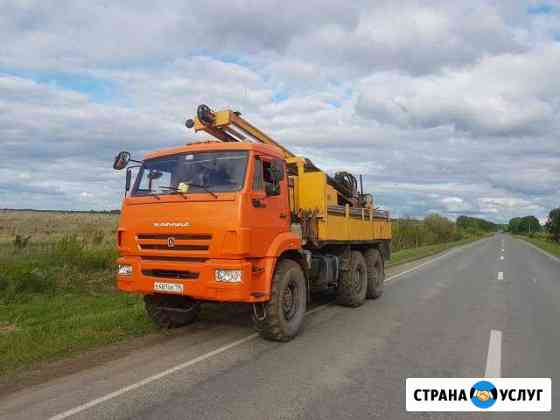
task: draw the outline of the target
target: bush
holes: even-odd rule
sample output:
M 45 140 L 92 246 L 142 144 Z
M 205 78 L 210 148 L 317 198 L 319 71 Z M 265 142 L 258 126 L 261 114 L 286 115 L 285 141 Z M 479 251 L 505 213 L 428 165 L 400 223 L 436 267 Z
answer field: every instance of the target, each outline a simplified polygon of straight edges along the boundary
M 8 301 L 15 300 L 23 295 L 34 294 L 51 294 L 55 291 L 56 285 L 56 281 L 52 271 L 48 269 L 35 267 L 30 263 L 24 262 L 6 267 L 0 275 L 0 289 L 2 293 L 3 300 Z
M 67 235 L 53 243 L 34 244 L 14 253 L 0 254 L 0 301 L 22 300 L 35 294 L 49 294 L 72 289 L 87 292 L 97 292 L 114 287 L 114 267 L 117 256 L 116 250 L 111 247 L 102 247 L 88 246 L 75 235 Z

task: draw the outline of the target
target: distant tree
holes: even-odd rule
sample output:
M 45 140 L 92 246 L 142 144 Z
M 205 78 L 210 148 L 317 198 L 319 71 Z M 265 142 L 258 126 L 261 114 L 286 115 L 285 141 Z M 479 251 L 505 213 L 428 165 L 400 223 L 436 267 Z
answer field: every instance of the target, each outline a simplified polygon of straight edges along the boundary
M 492 222 L 488 221 L 484 219 L 466 216 L 459 216 L 456 221 L 457 227 L 466 231 L 470 233 L 485 232 L 494 232 L 498 230 L 498 225 Z
M 535 216 L 526 216 L 524 217 L 519 217 L 511 219 L 508 226 L 508 231 L 514 234 L 519 234 L 524 235 L 536 233 L 541 232 L 542 228 L 538 220 Z
M 555 208 L 549 212 L 548 219 L 545 225 L 545 228 L 550 234 L 555 241 L 560 242 L 560 208 Z

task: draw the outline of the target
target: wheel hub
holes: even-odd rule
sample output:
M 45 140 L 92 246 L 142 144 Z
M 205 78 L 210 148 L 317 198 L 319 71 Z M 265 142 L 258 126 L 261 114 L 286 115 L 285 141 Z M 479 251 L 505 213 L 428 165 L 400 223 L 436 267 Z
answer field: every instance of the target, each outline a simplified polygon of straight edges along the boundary
M 353 283 L 354 291 L 357 293 L 361 292 L 361 291 L 363 287 L 363 278 L 364 274 L 360 268 L 358 268 L 354 271 L 353 276 Z
M 294 281 L 290 281 L 287 286 L 283 294 L 282 301 L 282 307 L 285 319 L 290 320 L 294 316 L 297 311 L 298 301 L 297 303 L 298 293 L 297 285 Z

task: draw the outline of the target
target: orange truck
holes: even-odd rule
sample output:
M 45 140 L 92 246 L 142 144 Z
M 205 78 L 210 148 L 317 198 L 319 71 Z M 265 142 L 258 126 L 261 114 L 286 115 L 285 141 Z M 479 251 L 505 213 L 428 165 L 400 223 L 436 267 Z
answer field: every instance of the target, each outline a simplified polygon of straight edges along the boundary
M 329 176 L 307 159 L 295 155 L 232 110 L 214 111 L 204 105 L 199 105 L 195 118 L 187 120 L 186 126 L 210 135 L 215 139 L 147 153 L 142 160 L 132 160 L 130 152 L 121 152 L 115 157 L 114 170 L 127 169 L 125 193 L 117 234 L 117 243 L 119 252 L 117 282 L 119 289 L 126 292 L 143 294 L 147 313 L 157 325 L 168 328 L 185 325 L 196 320 L 203 302 L 242 302 L 252 305 L 253 324 L 263 338 L 287 342 L 300 331 L 307 306 L 314 292 L 334 292 L 339 305 L 358 307 L 368 298 L 377 298 L 383 293 L 384 262 L 390 258 L 391 224 L 388 212 L 377 209 L 370 194 L 364 194 L 355 177 L 345 172 Z

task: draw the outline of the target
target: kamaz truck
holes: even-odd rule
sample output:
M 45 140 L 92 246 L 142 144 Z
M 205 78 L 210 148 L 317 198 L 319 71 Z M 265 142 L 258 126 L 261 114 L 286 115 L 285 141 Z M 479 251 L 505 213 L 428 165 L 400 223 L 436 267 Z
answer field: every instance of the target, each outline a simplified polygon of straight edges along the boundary
M 148 153 L 140 160 L 133 160 L 129 152 L 121 152 L 115 157 L 114 170 L 127 169 L 125 193 L 117 234 L 117 243 L 119 252 L 117 282 L 119 290 L 143 294 L 147 313 L 157 325 L 168 328 L 182 326 L 195 321 L 204 302 L 242 302 L 250 305 L 255 327 L 263 338 L 279 341 L 290 341 L 300 331 L 308 304 L 316 293 L 329 292 L 336 294 L 336 303 L 350 307 L 362 306 L 366 298 L 377 299 L 383 292 L 385 263 L 390 257 L 391 224 L 388 212 L 375 208 L 372 195 L 363 193 L 363 187 L 353 175 L 343 172 L 329 176 L 306 158 L 295 155 L 232 110 L 214 111 L 205 105 L 199 105 L 195 118 L 186 120 L 187 128 L 208 133 L 213 139 Z

